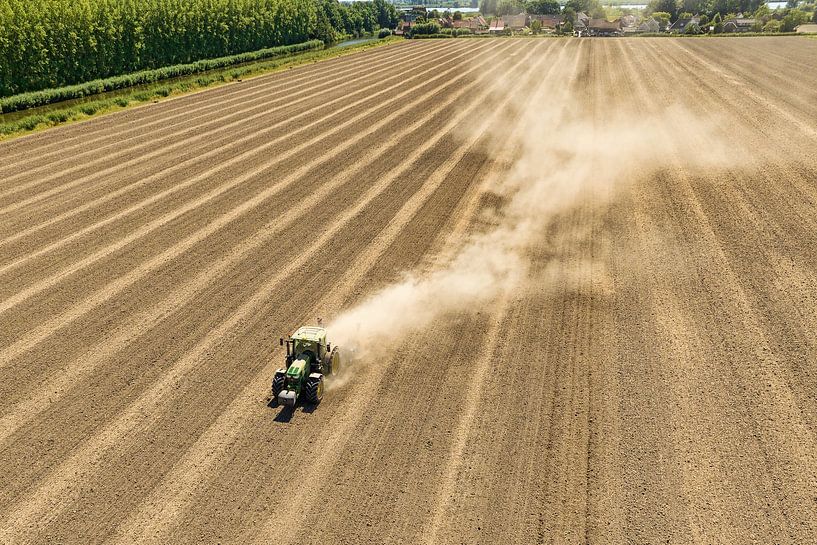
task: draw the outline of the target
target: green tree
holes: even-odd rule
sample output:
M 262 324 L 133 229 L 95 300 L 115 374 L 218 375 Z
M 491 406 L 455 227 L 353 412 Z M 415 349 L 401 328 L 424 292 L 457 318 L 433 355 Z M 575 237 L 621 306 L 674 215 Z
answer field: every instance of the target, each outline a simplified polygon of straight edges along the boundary
M 766 5 L 766 0 L 741 0 L 741 11 L 744 13 L 751 13 L 755 11 L 758 7 L 762 5 Z
M 527 13 L 543 15 L 559 14 L 561 10 L 561 6 L 557 0 L 529 0 L 526 4 Z
M 745 12 L 753 12 L 762 2 L 759 0 L 713 0 L 712 9 L 711 11 L 720 13 L 722 16 L 730 13 Z M 724 17 L 724 19 L 728 19 L 728 17 Z
M 497 15 L 515 15 L 525 11 L 525 7 L 521 0 L 499 0 L 499 3 L 497 7 Z
M 753 18 L 760 19 L 767 18 L 772 14 L 767 4 L 764 3 L 755 10 L 753 14 Z
M 541 30 L 541 24 L 539 20 L 535 19 L 531 22 L 530 27 L 532 34 L 537 35 Z
M 573 33 L 573 26 L 577 15 L 575 11 L 571 8 L 566 6 L 562 13 L 562 17 L 564 21 L 562 24 L 561 32 L 565 33 Z M 569 24 L 569 30 L 565 27 Z
M 771 19 L 765 24 L 763 28 L 763 32 L 772 33 L 779 32 L 781 27 L 781 22 L 775 19 Z
M 681 0 L 680 10 L 684 12 L 688 12 L 694 14 L 698 14 L 706 12 L 709 10 L 708 0 Z
M 723 30 L 723 26 L 721 14 L 716 12 L 711 22 L 710 26 L 714 26 L 713 32 L 716 34 L 720 34 Z
M 399 16 L 394 5 L 384 0 L 373 0 L 373 7 L 376 12 L 376 17 L 378 25 L 382 28 L 395 28 L 399 20 Z
M 576 13 L 583 12 L 589 15 L 593 13 L 604 12 L 603 6 L 599 0 L 568 0 L 565 5 L 565 8 L 569 7 L 573 9 Z
M 498 0 L 481 0 L 480 7 L 480 12 L 484 15 L 495 15 L 497 12 Z
M 660 11 L 652 12 L 652 16 L 659 24 L 659 28 L 664 31 L 669 24 L 671 17 L 670 13 Z
M 454 21 L 458 21 L 462 20 L 462 13 L 459 11 L 455 11 L 452 17 Z
M 332 25 L 328 16 L 322 8 L 317 11 L 317 16 L 315 28 L 313 35 L 314 38 L 322 40 L 324 43 L 328 44 L 336 41 L 338 36 L 336 30 Z
M 440 33 L 440 25 L 435 21 L 424 23 L 414 25 L 411 31 L 412 35 L 431 35 Z
M 808 14 L 802 11 L 795 9 L 793 9 L 782 19 L 780 29 L 781 32 L 793 32 L 797 26 L 808 21 Z
M 678 17 L 678 13 L 679 13 L 677 0 L 659 0 L 656 4 L 656 12 L 661 12 L 670 14 L 670 21 L 675 21 Z

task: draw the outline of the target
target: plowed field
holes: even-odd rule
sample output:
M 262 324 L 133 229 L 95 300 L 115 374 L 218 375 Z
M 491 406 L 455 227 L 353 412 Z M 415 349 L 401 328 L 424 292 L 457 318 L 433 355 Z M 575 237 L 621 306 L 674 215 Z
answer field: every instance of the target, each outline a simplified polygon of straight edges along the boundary
M 0 543 L 808 543 L 817 537 L 817 41 L 797 38 L 741 39 L 427 40 L 389 46 L 134 109 L 0 144 Z M 321 316 L 329 324 L 366 315 L 376 308 L 374 346 L 348 366 L 317 408 L 268 406 L 270 379 L 284 357 L 277 338 Z M 387 296 L 394 285 L 408 287 L 404 298 Z

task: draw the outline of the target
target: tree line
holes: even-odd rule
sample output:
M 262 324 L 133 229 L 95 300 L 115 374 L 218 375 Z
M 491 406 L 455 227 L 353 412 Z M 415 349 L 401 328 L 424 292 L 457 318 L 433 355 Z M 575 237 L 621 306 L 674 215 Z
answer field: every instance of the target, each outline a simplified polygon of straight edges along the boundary
M 316 38 L 328 43 L 347 35 L 357 35 L 396 25 L 398 18 L 395 8 L 384 0 L 343 4 L 335 0 L 0 0 L 0 96 L 63 86 L 138 71 L 308 41 Z
M 643 13 L 656 19 L 662 28 L 678 19 L 695 15 L 700 17 L 700 28 L 692 25 L 691 30 L 713 26 L 715 34 L 723 30 L 723 22 L 741 13 L 756 20 L 754 31 L 761 32 L 791 32 L 799 25 L 810 21 L 817 24 L 817 4 L 813 1 L 789 0 L 786 8 L 771 11 L 764 0 L 649 0 Z M 556 0 L 481 0 L 480 9 L 483 14 L 500 16 L 517 14 L 521 12 L 532 14 L 561 14 L 566 22 L 563 28 L 564 32 L 570 32 L 577 13 L 582 12 L 593 18 L 607 18 L 607 11 L 599 0 L 567 0 L 563 6 Z M 622 14 L 637 14 L 639 10 L 619 9 Z
M 521 12 L 540 15 L 557 14 L 561 13 L 561 6 L 558 0 L 481 0 L 480 5 L 480 13 L 487 15 L 495 15 L 499 16 L 508 15 L 515 15 Z
M 710 26 L 716 34 L 722 32 L 724 23 L 739 14 L 756 20 L 751 30 L 755 32 L 792 32 L 800 25 L 811 21 L 817 24 L 817 5 L 813 2 L 800 2 L 796 0 L 790 0 L 786 8 L 771 10 L 765 0 L 651 0 L 644 12 L 664 24 L 682 18 L 689 18 L 696 14 L 699 18 L 699 31 L 703 32 Z

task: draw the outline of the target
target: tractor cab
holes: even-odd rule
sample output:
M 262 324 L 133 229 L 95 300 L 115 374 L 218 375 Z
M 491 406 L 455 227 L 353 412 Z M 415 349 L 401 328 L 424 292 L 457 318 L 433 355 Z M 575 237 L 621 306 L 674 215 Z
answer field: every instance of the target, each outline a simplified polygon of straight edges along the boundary
M 292 344 L 290 356 L 294 358 L 298 358 L 302 355 L 309 357 L 311 361 L 316 362 L 322 360 L 327 349 L 326 340 L 326 329 L 319 327 L 305 326 L 300 328 L 292 335 L 290 340 Z

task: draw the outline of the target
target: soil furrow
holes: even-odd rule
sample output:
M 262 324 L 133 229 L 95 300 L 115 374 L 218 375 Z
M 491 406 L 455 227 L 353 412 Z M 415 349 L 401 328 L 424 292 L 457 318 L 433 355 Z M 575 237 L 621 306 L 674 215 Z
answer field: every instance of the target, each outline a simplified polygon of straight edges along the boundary
M 211 543 L 220 542 L 341 543 L 808 543 L 813 537 L 817 457 L 817 312 L 817 199 L 812 64 L 817 42 L 806 39 L 561 39 L 414 40 L 117 113 L 0 144 L 3 208 L 0 253 L 0 541 L 7 543 Z M 513 266 L 520 282 L 509 291 L 500 280 L 470 300 L 429 302 L 438 315 L 418 326 L 399 300 L 360 320 L 396 320 L 372 355 L 361 357 L 335 378 L 319 406 L 290 410 L 268 406 L 269 380 L 284 358 L 276 339 L 322 316 L 330 323 L 392 286 L 412 292 L 441 271 L 460 271 L 459 251 L 475 240 L 490 262 Z M 459 291 L 486 267 L 479 255 L 457 281 Z M 249 121 L 224 132 L 215 129 L 244 115 Z
M 272 90 L 287 86 L 293 81 L 308 79 L 335 67 L 343 69 L 348 65 L 361 67 L 380 58 L 397 57 L 406 53 L 400 49 L 411 46 L 406 43 L 326 61 L 306 68 L 254 78 L 250 80 L 200 92 L 181 96 L 96 118 L 86 121 L 22 137 L 2 144 L 9 160 L 8 167 L 18 166 L 28 160 L 34 147 L 49 156 L 60 153 L 62 149 L 72 150 L 82 148 L 86 141 L 96 142 L 123 132 L 121 127 L 137 120 L 141 126 L 160 124 L 166 120 L 184 116 L 196 106 L 209 105 L 218 105 L 221 100 L 230 101 L 253 89 L 267 88 Z M 422 46 L 413 44 L 414 49 L 423 50 Z M 46 151 L 56 147 L 52 153 Z
M 0 315 L 38 293 L 58 284 L 65 278 L 89 266 L 116 251 L 142 238 L 171 221 L 197 208 L 250 178 L 271 168 L 271 165 L 281 163 L 299 151 L 303 150 L 352 125 L 369 112 L 364 112 L 330 130 L 292 148 L 285 155 L 279 156 L 249 173 L 233 179 L 227 184 L 219 186 L 198 199 L 172 211 L 128 234 L 114 243 L 100 249 L 79 261 L 61 270 L 50 273 L 48 277 L 35 284 L 31 285 L 0 302 Z M 247 202 L 231 216 L 223 217 L 224 225 L 245 211 L 253 208 L 284 189 L 311 168 L 314 164 L 305 164 L 260 195 L 256 195 L 253 200 Z M 422 99 L 418 99 L 401 108 L 347 141 L 332 152 L 339 153 L 364 136 L 375 132 L 389 122 L 392 117 L 415 106 Z M 412 89 L 408 89 L 385 101 L 379 108 L 396 102 L 411 93 Z M 457 68 L 451 68 L 440 73 L 425 83 L 429 84 L 444 77 Z M 465 75 L 449 79 L 446 85 L 451 86 Z M 217 229 L 212 227 L 209 231 L 201 232 L 200 237 L 204 238 Z M 358 105 L 354 102 L 347 107 L 351 109 Z M 225 164 L 219 168 L 228 168 L 230 164 Z
M 132 150 L 143 140 L 155 142 L 163 138 L 163 134 L 178 126 L 193 125 L 195 120 L 218 114 L 224 119 L 229 118 L 224 114 L 231 111 L 240 114 L 250 111 L 246 106 L 259 96 L 284 91 L 276 100 L 286 104 L 293 98 L 304 94 L 303 90 L 309 90 L 303 100 L 322 93 L 331 97 L 336 92 L 339 84 L 348 85 L 359 78 L 347 78 L 343 76 L 362 72 L 360 68 L 372 66 L 380 62 L 387 63 L 395 59 L 416 61 L 417 55 L 407 59 L 399 50 L 380 58 L 362 59 L 341 70 L 319 77 L 304 75 L 293 81 L 276 81 L 274 85 L 261 87 L 256 90 L 247 84 L 231 98 L 224 97 L 208 100 L 206 96 L 200 95 L 200 101 L 192 107 L 184 107 L 181 112 L 171 115 L 144 116 L 140 123 L 125 131 L 118 131 L 113 139 L 109 133 L 92 138 L 85 137 L 72 146 L 64 145 L 55 151 L 38 156 L 35 160 L 17 163 L 18 170 L 4 175 L 3 184 L 14 187 L 3 191 L 0 195 L 19 190 L 28 177 L 40 182 L 49 180 L 37 174 L 44 170 L 60 173 L 67 169 L 66 163 L 84 163 L 79 159 L 86 156 L 102 155 L 103 151 L 109 156 L 116 150 Z M 155 121 L 145 122 L 153 117 L 159 117 Z M 239 108 L 230 108 L 231 104 Z M 76 150 L 87 150 L 80 153 Z M 94 145 L 101 142 L 101 146 Z
M 211 340 L 200 344 L 197 352 L 188 352 L 185 359 L 186 365 L 181 363 L 173 367 L 176 372 L 164 375 L 161 384 L 166 386 L 157 390 L 165 393 L 184 373 L 186 367 L 193 365 L 197 358 L 207 350 L 209 344 L 223 337 L 225 333 L 243 322 L 257 305 L 273 290 L 277 287 L 277 281 L 267 285 L 264 291 L 256 292 L 253 297 L 242 305 L 243 310 L 224 323 L 216 330 L 210 333 L 206 338 Z M 120 426 L 110 426 L 106 432 L 99 436 L 97 441 L 114 446 L 117 441 L 111 441 L 111 434 L 117 438 L 122 431 Z M 142 399 L 132 412 L 129 420 L 138 419 L 142 413 L 146 400 Z M 41 491 L 47 493 L 51 499 L 61 502 L 67 501 L 64 497 L 57 498 L 53 496 L 54 483 L 51 483 Z M 26 511 L 18 511 L 13 527 L 18 528 L 25 528 L 25 517 L 20 517 L 21 513 Z M 292 263 L 288 269 L 295 271 L 301 266 L 297 263 Z M 87 456 L 80 456 L 76 452 L 72 458 L 79 460 L 87 459 Z M 98 447 L 90 448 L 90 452 L 100 454 Z M 321 239 L 328 239 L 334 232 L 330 231 Z M 35 503 L 27 502 L 34 509 L 38 509 Z M 278 276 L 282 279 L 289 273 L 282 273 Z M 160 399 L 162 394 L 156 393 L 153 397 Z M 55 514 L 53 504 L 51 504 L 50 511 Z M 344 222 L 335 223 L 338 229 Z M 73 473 L 73 470 L 67 470 L 66 476 Z M 61 480 L 68 486 L 70 481 Z M 501 50 L 505 45 L 495 49 Z M 308 254 L 303 257 L 309 259 Z M 83 451 L 88 451 L 87 446 Z
M 79 380 L 94 371 L 96 367 L 117 351 L 133 341 L 134 331 L 146 331 L 154 324 L 168 317 L 174 310 L 188 302 L 211 283 L 248 258 L 251 252 L 277 234 L 283 231 L 297 219 L 306 215 L 313 206 L 312 202 L 305 202 L 289 211 L 290 217 L 284 220 L 276 219 L 260 228 L 259 235 L 244 241 L 212 265 L 201 270 L 192 280 L 168 294 L 167 298 L 157 307 L 138 314 L 124 322 L 113 332 L 108 335 L 104 344 L 94 347 L 78 359 L 75 365 L 69 365 L 57 374 L 49 376 L 47 383 L 37 386 L 41 394 L 28 398 L 19 405 L 7 411 L 0 421 L 0 442 L 37 414 L 38 408 L 44 407 L 49 399 L 52 403 L 60 399 L 58 392 L 66 392 Z M 113 296 L 109 290 L 82 306 L 71 309 L 70 314 L 58 316 L 18 341 L 3 355 L 10 360 L 42 341 L 47 336 L 53 335 L 60 328 Z M 373 162 L 384 153 L 397 151 L 404 143 L 399 141 L 385 143 L 379 147 L 371 149 L 368 156 L 337 173 L 317 191 L 311 194 L 312 199 L 319 201 L 330 198 L 333 192 L 349 179 L 358 178 L 370 169 Z M 391 173 L 369 189 L 370 198 L 395 180 Z M 403 129 L 403 134 L 410 134 L 429 124 L 424 120 L 418 120 Z M 468 91 L 470 87 L 461 87 L 448 101 L 454 101 Z M 425 149 L 420 147 L 406 160 L 410 165 Z M 164 265 L 176 251 L 161 256 L 154 262 Z M 442 103 L 435 109 L 442 110 L 447 103 Z M 220 227 L 216 224 L 209 224 L 214 230 Z M 128 283 L 134 283 L 136 279 L 128 279 Z M 427 115 L 432 115 L 434 110 L 428 110 Z
M 222 135 L 225 142 L 230 141 L 234 147 L 259 134 L 257 130 L 237 139 L 230 129 L 234 127 L 242 128 L 253 127 L 252 122 L 270 122 L 264 118 L 272 115 L 276 122 L 265 128 L 265 132 L 270 132 L 313 111 L 325 109 L 333 104 L 346 102 L 349 95 L 347 89 L 347 93 L 328 101 L 320 99 L 310 108 L 294 117 L 289 109 L 267 110 L 271 104 L 267 96 L 262 96 L 250 102 L 250 106 L 231 114 L 210 119 L 204 124 L 198 124 L 158 139 L 152 139 L 141 147 L 158 147 L 145 154 L 139 146 L 129 147 L 118 154 L 104 154 L 98 159 L 80 164 L 66 170 L 57 170 L 52 176 L 40 177 L 27 184 L 23 183 L 3 193 L 2 199 L 24 192 L 23 199 L 7 202 L 0 209 L 0 214 L 14 211 L 59 194 L 69 189 L 83 186 L 86 182 L 95 180 L 117 172 L 131 170 L 135 166 L 145 164 L 148 160 L 169 157 L 173 166 L 178 162 L 176 150 L 188 151 L 192 144 L 204 142 L 209 135 Z M 392 80 L 400 78 L 398 74 L 374 82 L 351 94 L 363 94 Z M 88 173 L 64 183 L 59 183 L 60 179 L 77 171 L 81 172 L 87 168 Z M 50 180 L 57 180 L 59 184 L 42 192 L 37 187 Z M 368 94 L 367 98 L 377 97 L 395 88 L 391 86 L 374 93 Z M 384 63 L 383 68 L 373 73 L 392 70 L 392 63 Z M 112 162 L 111 166 L 102 169 L 94 168 L 96 164 L 105 165 Z M 133 156 L 124 160 L 116 160 L 120 155 Z M 253 115 L 245 116 L 244 112 L 260 110 Z M 223 120 L 233 118 L 231 122 L 224 124 Z M 342 108 L 328 115 L 346 110 Z
M 189 159 L 182 161 L 176 160 L 168 168 L 157 170 L 149 166 L 145 176 L 136 177 L 134 181 L 112 191 L 104 191 L 100 197 L 89 201 L 80 194 L 71 196 L 79 201 L 80 205 L 60 214 L 55 214 L 54 208 L 46 203 L 40 215 L 49 219 L 40 223 L 32 221 L 36 216 L 29 211 L 25 214 L 23 228 L 14 227 L 12 235 L 0 241 L 0 247 L 13 243 L 51 226 L 58 230 L 61 222 L 71 221 L 72 228 L 76 228 L 78 223 L 75 217 L 83 212 L 101 209 L 100 205 L 104 203 L 128 203 L 126 196 L 133 190 L 159 188 L 168 180 L 177 182 L 163 191 L 117 214 L 112 215 L 72 235 L 76 237 L 120 218 L 128 211 L 137 210 L 168 195 L 171 195 L 190 186 L 193 182 L 181 183 L 169 176 L 172 172 L 189 173 L 191 168 L 205 163 L 206 159 L 224 157 L 217 163 L 223 167 L 242 168 L 244 163 L 257 149 L 253 147 L 237 155 L 225 153 L 232 149 L 240 149 L 240 145 L 251 142 L 258 139 L 258 129 L 250 127 L 246 137 L 238 138 L 231 136 L 208 144 L 212 149 L 205 153 L 194 152 Z M 320 106 L 307 109 L 294 116 L 290 113 L 283 121 L 270 125 L 266 125 L 263 134 L 274 134 L 276 130 L 297 119 L 313 112 L 320 111 L 320 117 L 305 125 L 301 125 L 298 131 L 285 136 L 290 137 L 313 126 L 317 126 L 344 111 L 353 111 L 353 108 L 346 107 L 339 110 L 326 112 L 327 108 L 336 102 L 348 102 L 348 95 L 342 99 L 323 102 Z M 261 145 L 270 145 L 269 140 L 262 140 Z M 63 243 L 62 238 L 52 244 Z M 280 137 L 275 142 L 286 140 Z M 374 86 L 370 85 L 364 91 Z

